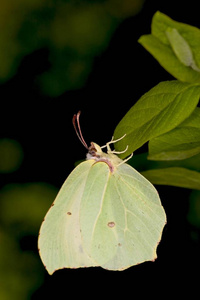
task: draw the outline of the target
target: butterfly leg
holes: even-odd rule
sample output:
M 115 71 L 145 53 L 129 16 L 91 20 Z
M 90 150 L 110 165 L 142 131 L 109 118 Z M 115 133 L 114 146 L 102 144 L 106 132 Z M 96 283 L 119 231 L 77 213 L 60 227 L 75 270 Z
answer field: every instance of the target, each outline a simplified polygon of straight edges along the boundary
M 124 163 L 125 163 L 132 158 L 133 154 L 132 152 L 131 155 L 127 157 L 127 158 L 117 165 L 117 167 Z
M 125 153 L 128 149 L 128 144 L 125 149 L 126 150 L 120 151 L 114 151 L 116 150 L 111 151 L 111 153 L 116 154 L 120 154 Z
M 118 139 L 114 140 L 114 135 L 112 138 L 110 142 L 106 143 L 106 145 L 102 146 L 101 149 L 107 147 L 107 153 L 114 153 L 119 154 L 127 151 L 128 147 L 127 145 L 126 149 L 122 152 L 116 152 L 111 150 L 110 145 L 111 144 L 113 144 L 119 141 L 125 137 L 126 135 L 125 133 L 123 136 Z

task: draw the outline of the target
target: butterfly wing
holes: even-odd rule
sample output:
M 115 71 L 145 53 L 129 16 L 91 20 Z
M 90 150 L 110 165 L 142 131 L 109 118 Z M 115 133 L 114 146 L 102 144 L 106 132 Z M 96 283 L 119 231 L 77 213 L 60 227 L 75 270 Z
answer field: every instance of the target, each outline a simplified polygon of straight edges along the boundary
M 80 164 L 69 176 L 63 185 L 52 206 L 48 212 L 41 227 L 38 244 L 41 258 L 49 273 L 52 274 L 55 270 L 63 268 L 73 268 L 97 266 L 112 270 L 122 270 L 145 261 L 156 259 L 156 249 L 161 237 L 162 231 L 166 221 L 166 216 L 157 192 L 151 183 L 129 165 L 123 164 L 115 169 L 113 173 L 105 162 L 100 162 L 94 163 L 94 160 L 89 160 Z
M 107 164 L 103 162 L 96 162 L 91 169 L 86 183 L 81 203 L 81 207 L 80 222 L 81 232 L 83 243 L 83 247 L 90 257 L 96 261 L 99 266 L 105 263 L 112 258 L 116 250 L 115 248 L 116 238 L 110 230 L 107 224 L 113 220 L 113 212 L 117 209 L 111 207 L 111 199 L 107 198 L 109 186 L 110 178 L 112 175 L 109 168 Z
M 152 184 L 133 168 L 126 164 L 122 164 L 117 170 L 116 174 L 111 179 L 112 190 L 116 191 L 115 199 L 121 200 L 121 208 L 124 212 L 124 216 L 125 222 L 123 227 L 120 226 L 120 230 L 118 248 L 116 255 L 102 267 L 114 270 L 121 270 L 146 261 L 153 261 L 157 258 L 156 251 L 158 245 L 160 241 L 163 229 L 166 223 L 166 214 L 161 204 L 159 196 L 156 190 Z M 120 219 L 116 217 L 116 223 L 118 223 Z
M 83 238 L 83 247 L 88 254 L 96 263 L 104 268 L 112 270 L 122 270 L 145 261 L 155 260 L 156 256 L 156 249 L 161 237 L 162 231 L 166 221 L 166 216 L 157 192 L 151 183 L 129 165 L 123 164 L 116 169 L 113 174 L 105 163 L 98 162 L 91 168 L 85 187 L 81 203 L 81 211 L 80 218 L 81 234 Z
M 80 204 L 87 179 L 89 173 L 94 160 L 89 160 L 80 164 L 73 170 L 64 183 L 59 192 L 52 206 L 47 213 L 41 227 L 39 236 L 38 245 L 40 256 L 48 272 L 52 274 L 55 270 L 63 268 L 74 268 L 95 266 L 95 264 L 83 249 L 79 222 L 80 210 Z

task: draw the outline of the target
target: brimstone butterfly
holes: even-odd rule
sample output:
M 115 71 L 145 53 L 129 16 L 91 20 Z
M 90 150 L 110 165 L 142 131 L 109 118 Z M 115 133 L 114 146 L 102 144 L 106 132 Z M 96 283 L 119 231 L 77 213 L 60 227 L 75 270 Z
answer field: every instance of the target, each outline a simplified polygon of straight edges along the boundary
M 51 207 L 47 213 L 41 226 L 38 243 L 39 251 L 42 260 L 50 275 L 56 270 L 64 268 L 75 268 L 97 266 L 110 270 L 123 270 L 137 264 L 147 261 L 153 261 L 157 258 L 156 249 L 161 237 L 162 231 L 166 221 L 166 216 L 157 192 L 153 185 L 133 168 L 118 157 L 117 152 L 111 150 L 110 145 L 113 141 L 106 144 L 107 149 L 107 153 L 104 153 L 99 145 L 93 143 L 88 147 L 82 136 L 79 121 L 80 112 L 73 117 L 73 122 L 77 135 L 81 141 L 88 150 L 87 160 L 81 163 L 73 170 L 64 183 Z M 76 128 L 75 121 L 77 121 L 79 133 Z

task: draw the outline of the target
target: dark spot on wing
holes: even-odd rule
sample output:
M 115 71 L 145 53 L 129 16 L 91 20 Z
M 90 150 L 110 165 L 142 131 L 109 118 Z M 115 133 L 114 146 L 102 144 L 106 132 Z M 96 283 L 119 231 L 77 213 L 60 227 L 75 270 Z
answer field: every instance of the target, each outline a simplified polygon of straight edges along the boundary
M 113 228 L 115 226 L 115 222 L 108 222 L 107 226 L 111 228 Z
M 67 215 L 72 215 L 72 213 L 71 212 L 67 212 Z

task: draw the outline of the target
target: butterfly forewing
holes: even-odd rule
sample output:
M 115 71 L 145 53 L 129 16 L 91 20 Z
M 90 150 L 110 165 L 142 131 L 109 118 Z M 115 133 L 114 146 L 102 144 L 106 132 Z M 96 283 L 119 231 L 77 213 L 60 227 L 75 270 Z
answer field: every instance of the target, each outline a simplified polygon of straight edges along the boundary
M 68 177 L 61 188 L 52 206 L 46 215 L 40 230 L 38 245 L 41 258 L 46 268 L 51 275 L 55 270 L 63 268 L 74 268 L 94 266 L 95 264 L 83 249 L 82 244 L 82 240 L 79 221 L 80 215 L 80 205 L 87 178 L 93 161 L 85 161 L 76 167 Z

